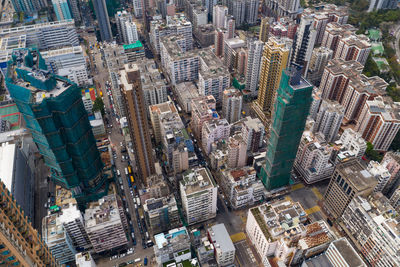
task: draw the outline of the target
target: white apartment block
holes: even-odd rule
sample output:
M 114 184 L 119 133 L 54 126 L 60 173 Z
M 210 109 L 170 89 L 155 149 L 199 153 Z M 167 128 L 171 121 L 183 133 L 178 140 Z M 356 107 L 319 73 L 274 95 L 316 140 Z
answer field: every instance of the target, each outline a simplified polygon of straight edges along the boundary
M 95 202 L 89 203 L 88 207 L 85 211 L 85 225 L 86 231 L 96 253 L 98 253 L 128 244 L 127 234 L 126 236 L 127 223 L 124 209 L 122 205 L 122 201 L 115 195 L 108 195 Z
M 222 98 L 222 113 L 223 117 L 227 119 L 229 123 L 234 123 L 239 120 L 240 120 L 242 111 L 242 107 L 243 97 L 240 91 L 237 89 L 231 88 L 233 89 L 228 89 L 223 91 Z
M 166 234 L 162 233 L 155 235 L 154 238 L 155 242 L 154 249 L 155 258 L 158 266 L 160 267 L 164 266 L 163 264 L 172 260 L 179 262 L 189 259 L 191 259 L 191 255 L 190 246 L 191 246 L 189 234 L 185 226 L 184 227 L 176 228 L 169 231 Z
M 75 255 L 75 262 L 77 267 L 95 267 L 97 266 L 95 262 L 92 257 L 90 252 L 88 252 L 82 253 L 82 252 Z
M 211 152 L 212 151 L 211 146 L 213 143 L 223 139 L 228 139 L 228 138 L 230 134 L 230 126 L 229 122 L 225 119 L 215 119 L 213 120 L 204 122 L 202 129 L 202 143 L 204 151 L 207 154 Z
M 119 37 L 120 42 L 125 44 L 129 44 L 127 36 L 127 27 L 126 29 L 127 24 L 125 23 L 132 21 L 132 14 L 130 13 L 125 10 L 121 11 L 118 11 L 115 15 L 115 20 Z
M 139 40 L 138 36 L 136 23 L 132 21 L 127 21 L 129 22 L 125 22 L 126 34 L 126 43 L 129 44 L 135 43 Z
M 82 47 L 78 45 L 79 46 L 67 47 L 53 50 L 49 50 L 41 52 L 41 56 L 45 59 L 48 69 L 58 75 L 66 77 L 80 86 L 91 84 L 92 82 L 88 75 L 85 56 L 84 56 Z
M 154 20 L 150 22 L 150 41 L 153 48 L 158 55 L 160 52 L 160 43 L 161 38 L 166 36 L 173 35 L 182 35 L 185 40 L 185 46 L 187 50 L 191 50 L 193 46 L 192 25 L 190 21 L 182 14 L 178 14 L 174 16 L 167 16 L 167 20 Z
M 307 79 L 312 83 L 315 85 L 319 85 L 320 80 L 321 82 L 323 72 L 325 67 L 328 63 L 328 61 L 332 58 L 333 52 L 333 51 L 328 48 L 324 47 L 320 46 L 322 47 L 314 48 L 314 49 L 311 56 L 308 73 L 307 74 Z
M 246 90 L 250 91 L 252 96 L 256 96 L 259 82 L 260 73 L 261 65 L 264 43 L 258 40 L 253 42 L 249 42 L 248 58 L 246 74 Z
M 313 127 L 313 131 L 314 133 L 318 132 L 322 134 L 327 142 L 331 142 L 336 141 L 340 127 L 344 117 L 344 108 L 337 102 L 326 99 L 322 100 L 320 105 L 319 110 L 316 115 L 315 123 Z
M 360 158 L 364 155 L 366 148 L 366 142 L 362 137 L 360 134 L 349 128 L 342 133 L 342 134 L 340 138 L 340 142 L 344 148 L 348 151 L 350 151 L 356 156 L 354 157 Z
M 170 117 L 174 118 L 174 120 L 179 117 L 178 111 L 172 101 L 170 101 L 163 103 L 149 106 L 150 118 L 151 122 L 156 142 L 158 143 L 161 142 L 162 138 L 163 138 L 161 134 L 162 121 L 168 122 L 167 118 Z M 184 127 L 181 121 L 180 120 L 180 125 Z
M 207 168 L 194 168 L 196 169 L 189 170 L 183 174 L 183 178 L 180 182 L 180 191 L 183 210 L 187 223 L 190 225 L 205 221 L 215 217 L 216 216 L 217 202 L 217 186 L 210 172 Z
M 134 14 L 136 18 L 142 18 L 145 14 L 145 5 L 144 0 L 133 0 L 133 4 Z
M 160 49 L 161 63 L 166 70 L 172 84 L 175 85 L 182 82 L 194 81 L 198 79 L 199 77 L 200 61 L 199 57 L 198 52 L 191 51 L 187 51 L 185 46 L 186 44 L 184 39 L 182 35 L 162 37 L 160 43 Z
M 390 198 L 390 203 L 393 207 L 395 209 L 398 211 L 399 211 L 400 205 L 400 188 L 397 188 L 394 192 Z
M 355 245 L 358 250 L 364 257 L 369 265 L 383 267 L 400 265 L 400 236 L 398 233 L 399 223 L 394 217 L 393 208 L 390 204 L 388 199 L 378 192 L 366 198 L 358 196 L 352 200 L 344 212 L 341 218 L 341 225 L 343 229 Z
M 257 180 L 256 171 L 253 167 L 248 166 L 231 170 L 226 170 L 220 171 L 221 187 L 225 194 L 228 199 L 230 205 L 233 209 L 237 209 L 253 205 L 255 203 L 263 198 L 266 192 L 261 180 Z
M 226 229 L 224 224 L 217 224 L 207 229 L 208 234 L 210 242 L 213 244 L 215 251 L 215 258 L 219 266 L 225 266 L 232 265 L 235 260 L 235 248 L 228 232 Z
M 323 139 L 319 134 L 315 135 L 308 131 L 305 131 L 301 139 L 298 149 L 295 161 L 293 166 L 296 171 L 300 174 L 303 179 L 307 184 L 311 184 L 322 180 L 329 179 L 333 173 L 335 165 L 331 161 L 332 154 L 335 149 Z
M 216 5 L 213 9 L 213 19 L 212 17 L 213 24 L 215 27 L 216 28 L 224 28 L 225 26 L 225 18 L 228 14 L 228 8 L 225 6 L 220 5 Z
M 319 221 L 306 226 L 304 224 L 307 220 L 307 215 L 299 202 L 285 201 L 280 201 L 270 204 L 265 204 L 249 209 L 247 218 L 246 229 L 247 235 L 262 259 L 266 259 L 265 266 L 269 266 L 267 257 L 273 257 L 287 266 L 293 255 L 297 259 L 301 259 L 304 255 L 310 257 L 320 253 L 325 249 L 333 239 L 333 235 L 324 221 Z M 293 246 L 293 240 L 296 240 L 295 244 L 299 244 L 299 246 Z
M 367 169 L 371 175 L 373 175 L 378 182 L 374 189 L 374 192 L 381 192 L 384 188 L 389 180 L 391 176 L 391 175 L 385 166 L 375 161 L 370 161 L 367 167 Z
M 202 130 L 204 122 L 207 121 L 211 120 L 213 118 L 217 118 L 219 117 L 217 112 L 212 111 L 216 109 L 216 103 L 215 98 L 211 95 L 207 96 L 202 96 L 194 99 L 193 98 L 191 102 L 192 114 L 192 119 L 191 123 L 192 129 L 197 138 L 201 138 L 202 134 Z
M 355 267 L 365 267 L 367 266 L 346 238 L 341 238 L 336 240 L 332 241 L 325 253 L 330 262 L 332 266 Z
M 385 102 L 382 97 L 378 97 L 374 100 L 366 101 L 361 112 L 356 128 L 356 131 L 360 133 L 365 140 L 372 143 L 374 145 L 374 149 L 378 150 L 387 151 L 400 128 L 400 116 L 398 110 L 400 109 L 400 105 L 396 103 Z
M 200 68 L 198 78 L 199 95 L 213 95 L 217 103 L 221 103 L 223 91 L 230 87 L 230 74 L 228 70 L 224 65 L 222 61 L 213 53 L 211 49 L 204 49 L 201 51 L 196 51 L 200 57 Z

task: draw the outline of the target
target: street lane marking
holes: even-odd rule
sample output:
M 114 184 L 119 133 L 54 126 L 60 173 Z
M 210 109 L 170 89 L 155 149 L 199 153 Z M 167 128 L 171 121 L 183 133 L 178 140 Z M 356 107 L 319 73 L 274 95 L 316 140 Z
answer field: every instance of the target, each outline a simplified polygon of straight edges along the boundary
M 319 212 L 320 211 L 320 207 L 319 206 L 315 206 L 311 208 L 310 208 L 306 210 L 305 210 L 308 215 L 312 214 L 316 212 Z
M 314 187 L 311 189 L 312 191 L 318 199 L 319 200 L 321 200 L 323 198 L 322 195 L 316 187 Z
M 246 239 L 246 236 L 244 232 L 240 232 L 235 234 L 234 234 L 230 236 L 231 239 L 233 243 L 236 243 Z
M 304 185 L 301 183 L 297 184 L 291 186 L 291 191 L 293 191 L 304 188 Z

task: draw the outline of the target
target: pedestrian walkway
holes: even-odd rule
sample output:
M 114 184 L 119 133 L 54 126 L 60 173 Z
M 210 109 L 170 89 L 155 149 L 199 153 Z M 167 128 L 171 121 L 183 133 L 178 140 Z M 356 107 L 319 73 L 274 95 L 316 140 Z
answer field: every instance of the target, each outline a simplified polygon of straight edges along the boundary
M 322 195 L 316 187 L 314 187 L 311 189 L 315 195 L 318 199 L 319 200 L 320 200 L 324 197 Z

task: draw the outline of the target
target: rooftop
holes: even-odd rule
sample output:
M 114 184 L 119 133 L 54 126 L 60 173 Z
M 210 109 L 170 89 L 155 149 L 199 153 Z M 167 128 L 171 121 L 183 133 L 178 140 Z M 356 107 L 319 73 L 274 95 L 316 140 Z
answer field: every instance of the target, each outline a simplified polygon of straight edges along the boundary
M 114 221 L 120 222 L 119 207 L 118 208 L 117 197 L 114 195 L 108 195 L 95 202 L 89 203 L 88 207 L 85 211 L 85 223 L 87 228 L 96 227 L 94 226 L 100 225 L 104 223 L 111 223 Z
M 163 46 L 166 50 L 168 54 L 172 59 L 173 60 L 181 60 L 189 58 L 198 58 L 199 56 L 199 50 L 188 50 L 187 52 L 185 45 L 186 45 L 184 36 L 182 35 L 168 35 L 160 38 L 160 43 L 161 47 Z
M 377 182 L 374 176 L 372 176 L 370 172 L 367 171 L 366 167 L 362 165 L 358 159 L 354 159 L 337 165 L 336 169 L 346 177 L 346 181 L 351 184 L 352 188 L 355 188 L 358 192 L 363 191 L 376 186 Z
M 224 224 L 217 224 L 208 229 L 208 234 L 216 249 L 221 249 L 222 253 L 230 251 L 235 251 L 235 248 L 230 237 L 229 233 L 228 233 Z
M 347 262 L 348 266 L 365 266 L 365 264 L 349 242 L 346 238 L 339 238 L 341 239 L 334 240 L 331 244 L 331 246 L 335 246 L 341 255 L 345 260 Z
M 17 147 L 16 144 L 15 144 L 4 143 L 0 144 L 0 179 L 5 185 L 7 189 L 11 192 L 13 192 L 13 186 L 14 168 L 16 167 L 14 164 L 15 155 Z
M 183 179 L 179 182 L 183 185 L 185 192 L 188 197 L 193 194 L 194 195 L 199 192 L 200 192 L 214 188 L 216 185 L 213 179 L 211 174 L 207 168 L 197 168 L 190 170 L 186 171 L 183 175 Z
M 228 76 L 228 78 L 230 74 L 228 70 L 224 65 L 222 61 L 213 53 L 212 49 L 208 48 L 206 48 L 201 50 L 197 53 L 200 55 L 200 59 L 202 64 L 201 66 L 200 73 L 203 77 L 205 79 L 206 79 L 217 76 Z
M 124 50 L 138 48 L 142 48 L 143 46 L 142 44 L 138 39 L 135 43 L 123 45 L 123 48 Z
M 167 234 L 161 233 L 154 236 L 155 243 L 158 248 L 159 249 L 163 249 L 162 248 L 167 246 L 171 243 L 177 243 L 182 242 L 183 239 L 189 239 L 189 235 L 187 231 L 186 227 L 179 227 L 181 228 L 176 228 L 169 231 Z
M 45 59 L 51 57 L 62 55 L 71 54 L 79 54 L 83 53 L 83 50 L 81 46 L 73 46 L 71 47 L 65 47 L 58 49 L 46 50 L 42 52 L 41 51 L 41 56 Z

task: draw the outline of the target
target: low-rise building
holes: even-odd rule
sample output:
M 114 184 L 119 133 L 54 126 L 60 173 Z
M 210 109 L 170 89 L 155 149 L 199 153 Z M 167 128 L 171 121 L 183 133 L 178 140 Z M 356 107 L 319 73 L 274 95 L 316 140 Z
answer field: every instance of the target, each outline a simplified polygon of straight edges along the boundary
M 376 193 L 368 197 L 357 196 L 351 201 L 341 217 L 341 223 L 342 228 L 346 233 L 366 260 L 367 263 L 372 266 L 396 266 L 400 265 L 400 246 L 399 223 L 396 219 L 393 211 L 393 207 L 390 205 L 389 200 L 380 193 Z
M 229 235 L 224 225 L 225 224 L 217 224 L 207 229 L 209 240 L 213 244 L 214 248 L 215 257 L 217 262 L 219 266 L 227 266 L 233 264 L 235 260 L 235 248 Z
M 97 266 L 92 257 L 90 252 L 86 252 L 82 253 L 79 253 L 75 255 L 75 259 L 76 265 L 78 267 L 95 267 Z
M 320 221 L 307 225 L 303 225 L 308 219 L 306 213 L 299 202 L 285 201 L 280 201 L 270 204 L 265 204 L 250 209 L 248 213 L 246 228 L 246 233 L 262 259 L 265 265 L 269 267 L 268 257 L 275 257 L 276 261 L 280 261 L 286 265 L 292 260 L 298 261 L 304 256 L 312 256 L 323 251 L 333 239 L 333 235 L 324 221 Z
M 228 138 L 230 134 L 230 125 L 226 119 L 214 119 L 209 121 L 205 121 L 202 128 L 202 142 L 203 148 L 205 153 L 208 154 L 212 151 L 211 145 L 215 142 L 220 141 L 218 140 L 228 139 Z
M 216 108 L 216 102 L 215 98 L 211 95 L 207 96 L 202 96 L 191 101 L 192 114 L 192 118 L 191 123 L 193 133 L 195 134 L 197 138 L 202 138 L 202 130 L 204 122 L 208 121 L 212 119 L 216 119 L 219 117 L 217 112 L 215 112 Z
M 228 138 L 227 142 L 228 144 L 227 151 L 228 149 L 227 167 L 230 168 L 238 168 L 246 166 L 247 156 L 246 144 L 241 133 L 236 133 Z
M 143 210 L 144 208 L 146 222 L 149 228 L 149 232 L 153 235 L 178 227 L 180 223 L 180 219 L 176 201 L 173 195 L 167 197 L 157 198 L 158 199 L 153 198 L 147 199 L 143 205 Z
M 197 86 L 194 82 L 185 82 L 177 84 L 173 89 L 177 98 L 177 101 L 184 112 L 189 113 L 191 113 L 192 109 L 191 108 L 191 104 L 192 100 L 193 100 L 200 97 Z
M 96 202 L 89 203 L 88 207 L 85 211 L 84 217 L 85 219 L 85 228 L 88 235 L 89 239 L 93 246 L 94 251 L 98 253 L 125 245 L 129 242 L 125 231 L 128 227 L 124 209 L 122 205 L 122 201 L 115 195 L 109 195 L 100 199 Z
M 265 195 L 265 189 L 261 181 L 257 179 L 256 172 L 253 167 L 243 167 L 238 169 L 220 171 L 220 185 L 224 193 L 227 198 L 230 205 L 233 209 L 237 209 L 253 205 L 255 202 L 262 200 Z
M 164 266 L 163 264 L 167 262 L 173 261 L 178 263 L 187 260 L 191 259 L 190 238 L 188 233 L 186 227 L 171 229 L 167 234 L 161 233 L 154 236 L 155 243 L 154 248 L 155 258 L 158 266 Z
M 205 25 L 200 25 L 196 28 L 194 29 L 193 33 L 196 38 L 199 42 L 202 47 L 206 47 L 210 46 L 214 44 L 215 33 L 215 29 L 213 25 L 211 24 L 203 24 Z
M 194 168 L 196 169 L 189 170 L 183 174 L 183 178 L 180 182 L 180 189 L 183 211 L 187 223 L 190 225 L 214 218 L 216 216 L 217 192 L 217 187 L 210 172 L 207 168 Z
M 367 169 L 369 173 L 374 176 L 378 183 L 377 184 L 374 189 L 374 192 L 381 192 L 385 187 L 391 176 L 387 168 L 383 165 L 376 161 L 370 161 L 368 164 Z

